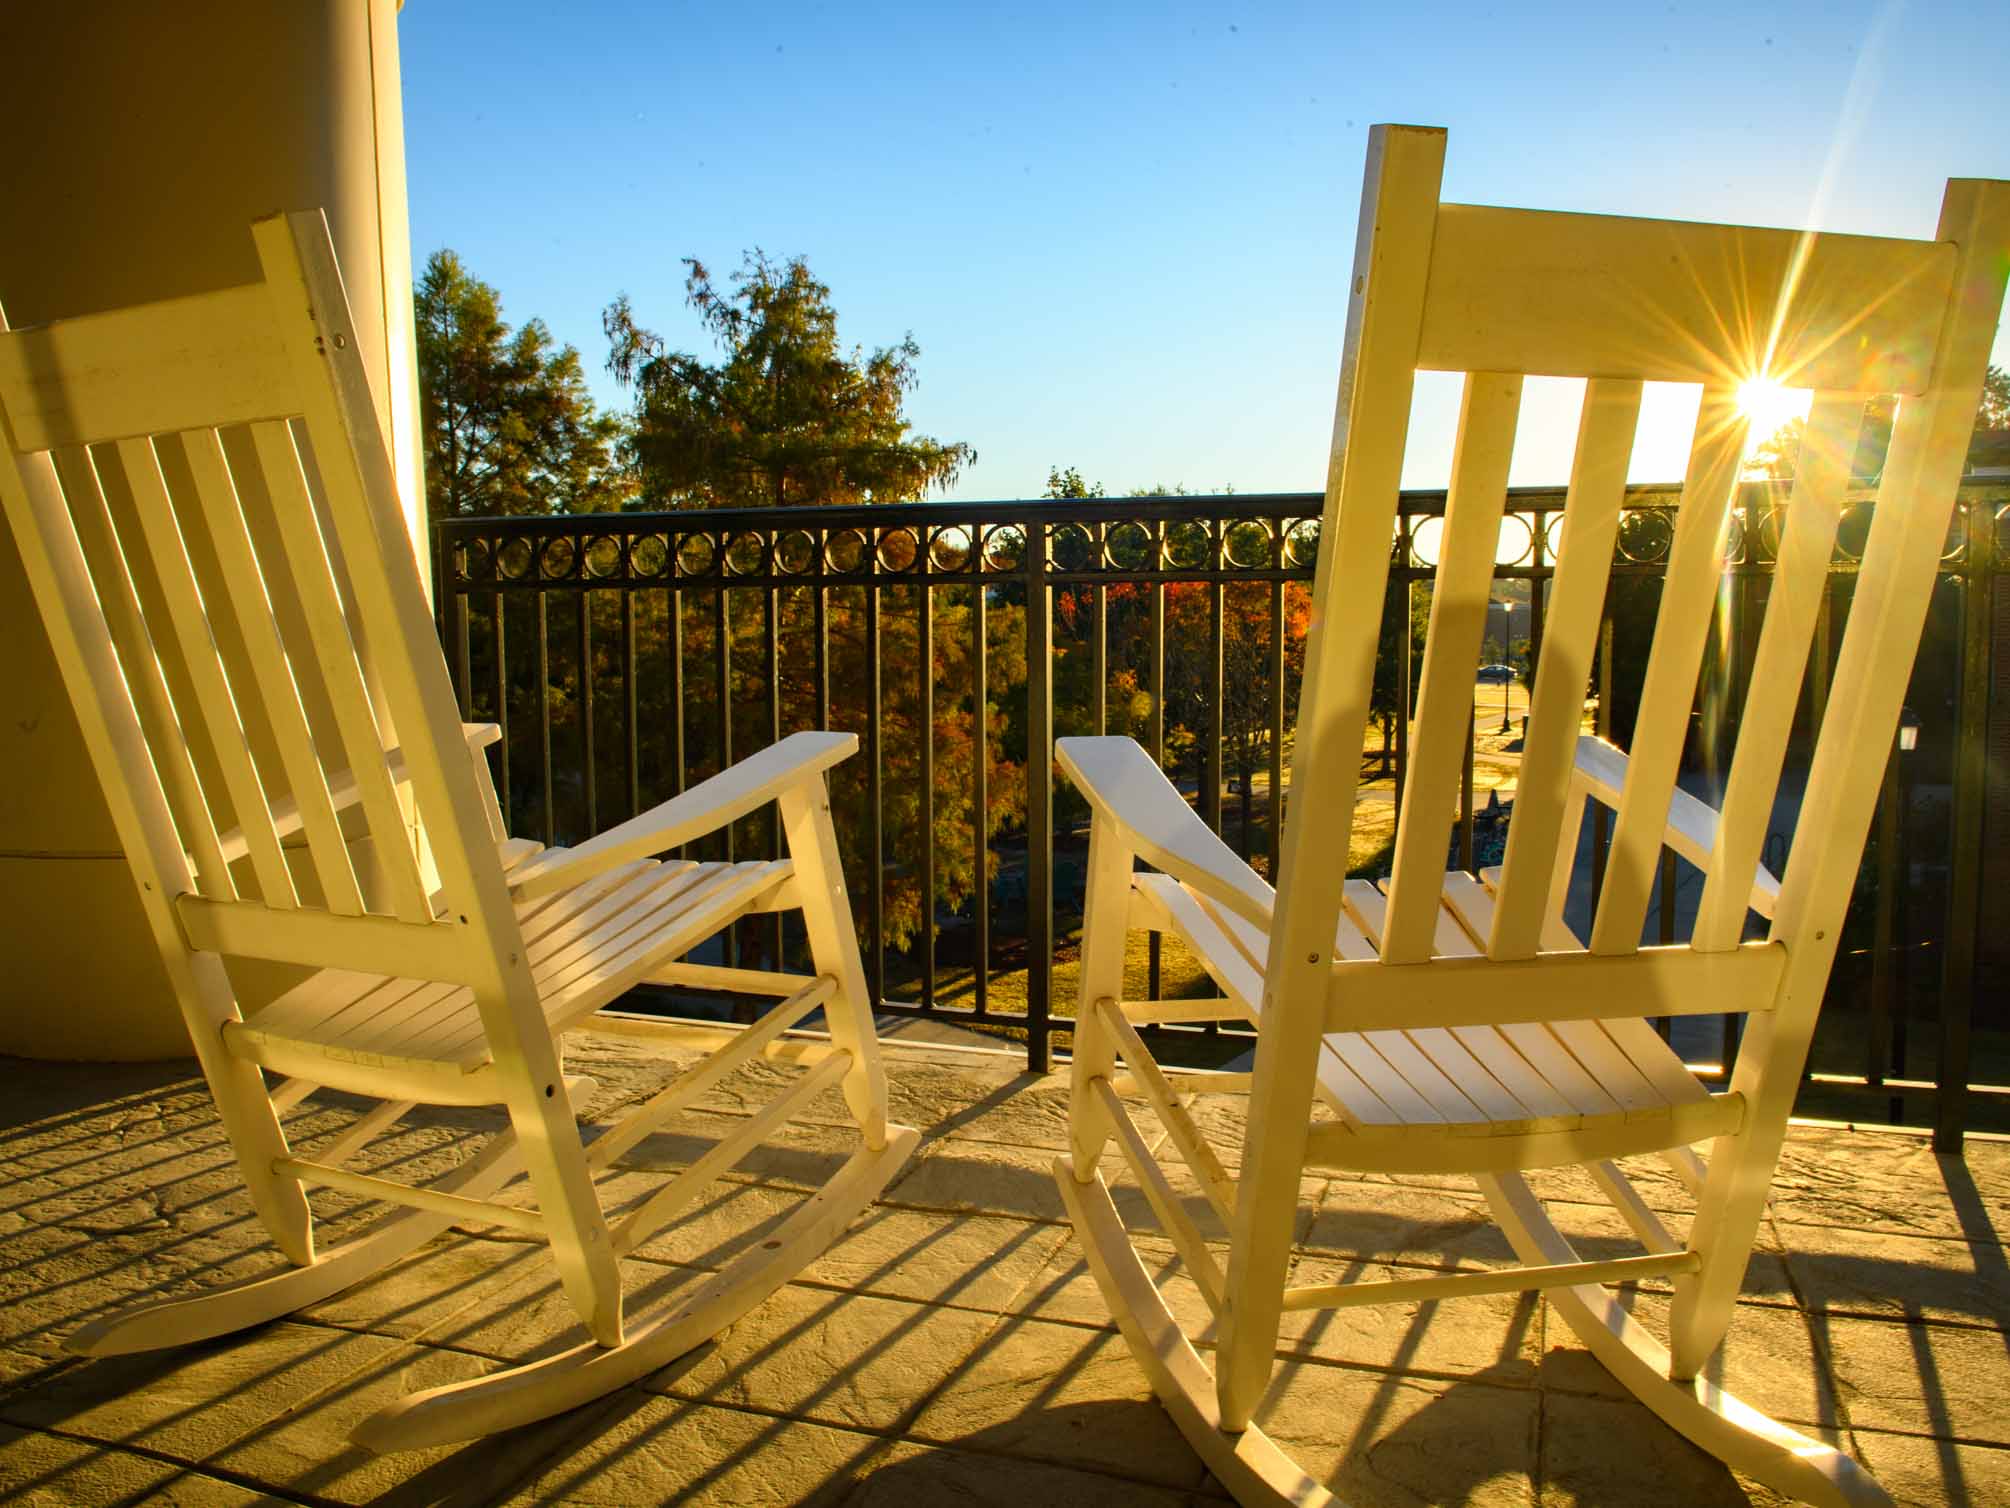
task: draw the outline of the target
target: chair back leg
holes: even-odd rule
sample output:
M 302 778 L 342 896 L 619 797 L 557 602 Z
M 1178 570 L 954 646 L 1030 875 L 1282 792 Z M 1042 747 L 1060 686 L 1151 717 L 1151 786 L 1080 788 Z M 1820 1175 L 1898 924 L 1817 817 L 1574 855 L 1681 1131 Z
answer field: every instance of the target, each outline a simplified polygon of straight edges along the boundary
M 505 1088 L 505 1101 L 566 1297 L 595 1341 L 605 1347 L 622 1343 L 622 1292 L 613 1242 L 592 1181 L 576 1119 L 551 1037 L 524 1040 L 512 1054 L 499 1042 L 493 1043 Z M 485 1019 L 504 1020 L 502 1009 L 483 1009 Z M 519 969 L 525 990 L 533 989 L 526 971 Z
M 202 1029 L 207 1022 L 235 1017 L 234 995 L 221 960 L 211 955 L 163 949 L 162 958 L 175 993 L 181 997 L 198 1057 L 241 1174 L 260 1220 L 284 1257 L 303 1268 L 316 1261 L 312 1213 L 300 1181 L 275 1170 L 275 1163 L 289 1155 L 288 1144 L 262 1072 L 255 1064 L 229 1054 L 218 1031 Z
M 1097 816 L 1092 823 L 1085 896 L 1080 989 L 1074 1016 L 1069 1124 L 1072 1174 L 1081 1183 L 1092 1179 L 1112 1131 L 1109 1118 L 1092 1086 L 1095 1079 L 1113 1077 L 1117 1055 L 1111 1033 L 1098 1017 L 1097 1006 L 1102 999 L 1121 1004 L 1134 857 L 1119 828 L 1105 817 Z
M 777 799 L 785 841 L 793 864 L 814 970 L 837 980 L 837 999 L 825 1005 L 825 1019 L 833 1040 L 852 1059 L 840 1086 L 867 1147 L 877 1152 L 888 1144 L 886 1080 L 875 1028 L 872 999 L 862 964 L 830 809 L 827 776 L 794 785 Z
M 1697 1272 L 1675 1280 L 1669 1325 L 1671 1378 L 1684 1382 L 1702 1373 L 1727 1333 L 1784 1141 L 1792 1099 L 1791 1087 L 1783 1096 L 1778 1086 L 1799 1084 L 1799 1044 L 1787 1044 L 1790 1065 L 1766 1065 L 1777 1035 L 1776 1017 L 1769 1014 L 1749 1017 L 1732 1086 L 1747 1095 L 1749 1109 L 1745 1127 L 1736 1135 L 1719 1138 L 1712 1147 L 1688 1242 L 1703 1260 Z

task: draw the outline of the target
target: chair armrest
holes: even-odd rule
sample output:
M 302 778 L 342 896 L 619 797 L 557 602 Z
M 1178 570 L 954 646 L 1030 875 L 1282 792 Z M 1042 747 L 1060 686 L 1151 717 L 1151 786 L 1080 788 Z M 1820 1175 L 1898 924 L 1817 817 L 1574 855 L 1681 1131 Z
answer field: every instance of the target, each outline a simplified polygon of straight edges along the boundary
M 1275 892 L 1205 825 L 1146 752 L 1129 737 L 1066 737 L 1055 744 L 1057 762 L 1099 815 L 1116 825 L 1142 859 L 1266 931 L 1272 919 Z
M 526 900 L 571 886 L 636 859 L 648 858 L 717 830 L 774 799 L 794 785 L 816 777 L 857 750 L 857 734 L 800 731 L 748 757 L 677 796 L 577 846 L 549 849 L 510 873 L 510 889 L 515 899 Z
M 1699 868 L 1707 870 L 1715 844 L 1720 815 L 1717 810 L 1678 786 L 1673 791 L 1664 834 L 1664 844 Z M 1628 755 L 1608 742 L 1589 734 L 1578 738 L 1573 775 L 1586 792 L 1615 812 L 1619 807 L 1627 773 Z M 1762 863 L 1756 867 L 1749 906 L 1766 918 L 1773 915 L 1781 882 Z

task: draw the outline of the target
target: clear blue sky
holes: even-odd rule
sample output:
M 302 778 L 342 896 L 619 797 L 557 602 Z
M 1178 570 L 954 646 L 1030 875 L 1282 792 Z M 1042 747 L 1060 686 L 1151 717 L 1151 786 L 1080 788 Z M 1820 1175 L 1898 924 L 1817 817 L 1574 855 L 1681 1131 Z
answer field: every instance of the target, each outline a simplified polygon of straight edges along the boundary
M 1449 127 L 1445 197 L 1473 202 L 1929 236 L 1946 176 L 2010 177 L 2010 4 L 1492 5 L 720 5 L 409 1 L 400 24 L 414 259 L 449 245 L 501 293 L 511 322 L 535 315 L 579 349 L 600 398 L 622 401 L 605 371 L 600 309 L 625 289 L 642 320 L 682 349 L 708 350 L 682 298 L 683 255 L 728 273 L 746 247 L 805 257 L 833 294 L 846 344 L 887 345 L 911 330 L 923 350 L 909 413 L 921 432 L 974 444 L 980 456 L 952 497 L 1035 496 L 1051 465 L 1072 465 L 1115 492 L 1155 482 L 1256 491 L 1321 487 L 1368 125 L 1385 120 Z M 1530 385 L 1515 480 L 1560 480 L 1568 466 L 1567 395 Z M 1650 404 L 1634 466 L 1639 480 L 1680 475 L 1682 395 Z M 1455 389 L 1427 378 L 1419 399 L 1420 441 L 1448 429 Z M 1411 468 L 1413 486 L 1442 483 L 1441 456 Z

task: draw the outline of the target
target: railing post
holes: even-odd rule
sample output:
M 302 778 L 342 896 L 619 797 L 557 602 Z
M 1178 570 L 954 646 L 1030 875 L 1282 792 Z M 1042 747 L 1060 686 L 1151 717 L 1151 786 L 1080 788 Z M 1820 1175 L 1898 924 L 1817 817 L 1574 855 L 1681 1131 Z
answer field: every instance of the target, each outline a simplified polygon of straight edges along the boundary
M 1905 1077 L 1904 1064 L 1887 1061 L 1898 960 L 1895 922 L 1901 882 L 1898 859 L 1903 814 L 1900 799 L 1901 755 L 1895 738 L 1879 797 L 1877 828 L 1877 891 L 1873 938 L 1869 1022 L 1865 1043 L 1865 1078 L 1870 1087 L 1882 1084 L 1890 1067 L 1895 1077 Z M 1890 1104 L 1890 1118 L 1895 1124 L 1903 1120 L 1903 1097 L 1893 1095 Z
M 1164 767 L 1165 628 L 1166 586 L 1162 580 L 1154 580 L 1147 588 L 1151 595 L 1148 626 L 1146 679 L 1151 708 L 1147 723 L 1147 749 L 1156 765 Z M 1162 933 L 1153 930 L 1148 937 L 1147 974 L 1147 996 L 1152 999 L 1160 998 L 1162 983 Z M 1161 519 L 1152 525 L 1152 562 L 1155 576 L 1164 569 L 1165 527 Z
M 1940 1153 L 1960 1153 L 1966 1129 L 1983 832 L 1986 804 L 1986 751 L 1989 696 L 1994 553 L 1992 509 L 1957 503 L 1965 515 L 1966 545 L 1963 575 L 1960 695 L 1957 715 L 1949 892 L 1940 999 L 1941 1031 L 1936 1071 L 1934 1149 Z
M 1047 526 L 1036 518 L 1026 525 L 1024 568 L 1028 684 L 1027 813 L 1027 997 L 1028 1071 L 1043 1074 L 1051 1069 L 1050 1031 L 1053 933 L 1052 878 L 1054 831 L 1052 805 L 1052 605 L 1048 574 Z
M 980 1016 L 988 1010 L 991 885 L 988 773 L 990 742 L 988 687 L 988 582 L 984 579 L 986 540 L 981 530 L 972 529 L 977 578 L 972 585 L 971 648 L 973 715 L 976 724 L 973 735 L 973 933 L 972 942 L 973 1006 Z
M 928 579 L 932 542 L 924 529 L 920 531 L 918 634 L 920 797 L 918 832 L 921 855 L 921 895 L 920 904 L 922 971 L 919 996 L 924 1008 L 932 1009 L 935 1002 L 936 945 L 935 927 L 936 911 L 935 801 L 934 741 L 935 729 L 934 696 L 935 664 L 933 589 Z

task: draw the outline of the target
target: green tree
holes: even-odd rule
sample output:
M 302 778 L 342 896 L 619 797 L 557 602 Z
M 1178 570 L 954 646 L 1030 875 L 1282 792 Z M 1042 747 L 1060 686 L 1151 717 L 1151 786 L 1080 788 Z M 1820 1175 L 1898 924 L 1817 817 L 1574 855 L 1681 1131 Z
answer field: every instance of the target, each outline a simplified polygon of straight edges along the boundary
M 1970 447 L 1970 464 L 2001 451 L 2010 432 L 2010 372 L 1991 365 L 1986 373 Z M 1805 421 L 1799 418 L 1789 420 L 1757 446 L 1746 468 L 1747 475 L 1786 480 L 1794 475 L 1805 432 Z M 1890 398 L 1878 397 L 1869 403 L 1852 466 L 1853 476 L 1873 479 L 1881 473 L 1896 410 Z
M 621 420 L 598 412 L 587 390 L 578 353 L 572 346 L 555 347 L 547 326 L 533 318 L 514 331 L 504 322 L 496 289 L 471 275 L 456 253 L 445 248 L 430 256 L 414 295 L 428 510 L 431 518 L 593 512 L 619 507 L 629 487 L 613 456 Z
M 802 257 L 778 263 L 757 250 L 746 255 L 729 291 L 719 291 L 703 263 L 688 258 L 687 300 L 723 353 L 718 363 L 666 349 L 662 338 L 638 324 L 625 293 L 607 307 L 602 322 L 610 344 L 608 369 L 636 394 L 628 449 L 640 481 L 655 505 L 750 506 L 908 501 L 953 481 L 976 456 L 972 447 L 914 434 L 902 411 L 914 383 L 919 349 L 911 334 L 894 346 L 865 353 L 841 349 L 829 288 L 814 278 Z
M 1106 494 L 1101 483 L 1088 484 L 1075 467 L 1069 467 L 1065 469 L 1050 467 L 1045 489 L 1040 496 L 1053 500 L 1100 498 Z

